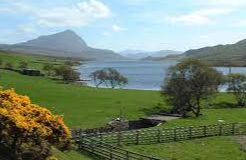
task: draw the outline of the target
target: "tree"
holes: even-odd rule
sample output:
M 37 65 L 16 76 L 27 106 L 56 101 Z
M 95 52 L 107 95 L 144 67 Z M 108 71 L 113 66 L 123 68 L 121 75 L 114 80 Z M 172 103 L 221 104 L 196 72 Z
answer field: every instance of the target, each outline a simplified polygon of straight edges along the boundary
M 201 105 L 201 99 L 206 97 L 217 91 L 219 86 L 222 82 L 222 74 L 198 60 L 192 59 L 188 59 L 183 61 L 172 67 L 170 67 L 168 71 L 162 87 L 162 95 L 167 96 L 167 100 L 173 107 L 172 111 L 176 113 L 180 114 L 184 117 L 186 117 L 188 112 L 192 112 L 196 117 L 200 115 Z
M 228 91 L 233 93 L 235 96 L 237 100 L 238 106 L 242 107 L 246 106 L 246 75 L 237 73 L 232 73 L 234 74 L 229 74 L 227 77 L 228 89 L 227 89 Z
M 43 69 L 47 74 L 49 76 L 51 76 L 54 70 L 54 66 L 52 64 L 48 63 L 46 64 L 44 64 Z
M 4 65 L 3 64 L 3 60 L 1 58 L 0 60 L 0 66 Z
M 19 63 L 19 68 L 22 69 L 27 69 L 28 67 L 28 62 L 22 61 Z
M 111 68 L 103 68 L 105 69 L 98 70 L 93 72 L 90 76 L 94 81 L 96 87 L 98 87 L 102 84 L 105 84 L 106 86 L 110 85 L 112 89 L 118 86 L 121 87 L 127 84 L 128 83 L 128 79 L 121 74 L 115 69 Z
M 65 66 L 61 66 L 55 69 L 56 75 L 61 77 L 65 82 L 72 82 L 79 81 L 80 79 L 80 73 L 76 71 L 72 68 L 69 66 L 63 65 Z
M 12 70 L 13 68 L 13 64 L 9 62 L 5 63 L 5 69 L 7 69 Z
M 29 97 L 20 95 L 16 93 L 13 89 L 9 90 L 4 90 L 0 91 L 0 144 L 0 152 L 4 152 L 10 159 L 17 160 L 25 159 L 32 160 L 44 160 L 52 154 L 50 151 L 52 145 L 60 149 L 64 150 L 69 148 L 71 144 L 71 134 L 69 129 L 64 123 L 62 117 L 57 115 L 53 115 L 49 110 L 35 104 L 31 103 Z

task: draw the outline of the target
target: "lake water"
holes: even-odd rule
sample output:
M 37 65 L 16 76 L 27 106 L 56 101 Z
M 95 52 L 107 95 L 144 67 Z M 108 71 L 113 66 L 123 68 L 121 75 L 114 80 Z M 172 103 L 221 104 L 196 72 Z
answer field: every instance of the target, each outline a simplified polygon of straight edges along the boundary
M 81 78 L 84 79 L 88 80 L 90 79 L 89 75 L 96 70 L 97 70 L 110 67 L 116 69 L 122 73 L 122 74 L 128 78 L 129 82 L 124 88 L 127 89 L 153 90 L 160 90 L 160 87 L 163 82 L 164 77 L 168 68 L 173 65 L 174 65 L 178 62 L 174 61 L 158 62 L 149 61 L 110 61 L 106 62 L 89 62 L 80 66 L 79 71 L 81 74 Z M 232 67 L 231 70 L 232 73 L 241 73 L 246 74 L 246 67 Z M 228 74 L 229 72 L 229 68 L 225 67 L 217 67 L 216 69 L 224 74 Z M 93 81 L 89 81 L 86 83 L 90 86 L 94 86 L 94 82 Z

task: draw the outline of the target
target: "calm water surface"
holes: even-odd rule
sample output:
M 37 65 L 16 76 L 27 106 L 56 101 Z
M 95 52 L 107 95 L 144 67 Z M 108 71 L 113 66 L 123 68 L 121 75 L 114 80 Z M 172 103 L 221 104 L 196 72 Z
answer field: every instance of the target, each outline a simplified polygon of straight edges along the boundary
M 108 61 L 106 62 L 89 62 L 80 66 L 79 71 L 81 74 L 82 79 L 90 80 L 91 78 L 88 76 L 94 71 L 99 69 L 111 67 L 116 69 L 119 71 L 128 78 L 129 82 L 124 88 L 129 89 L 151 90 L 160 90 L 160 87 L 163 82 L 164 77 L 169 67 L 176 64 L 178 62 L 174 61 L 159 62 L 147 61 Z M 232 67 L 231 70 L 232 73 L 241 73 L 246 74 L 246 67 Z M 229 72 L 229 68 L 225 67 L 217 67 L 216 69 L 224 74 L 228 74 Z M 87 82 L 89 86 L 94 86 L 94 82 L 93 81 L 89 81 Z

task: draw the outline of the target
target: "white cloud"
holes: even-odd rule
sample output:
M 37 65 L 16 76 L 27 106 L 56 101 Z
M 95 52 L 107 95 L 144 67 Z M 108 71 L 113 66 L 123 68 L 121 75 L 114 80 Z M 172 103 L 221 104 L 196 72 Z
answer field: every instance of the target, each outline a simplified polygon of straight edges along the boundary
M 111 36 L 111 33 L 107 32 L 103 32 L 102 35 L 105 36 Z
M 86 15 L 91 15 L 92 17 L 99 18 L 104 18 L 110 16 L 111 12 L 109 8 L 103 3 L 99 1 L 95 0 L 91 0 L 87 1 L 83 1 L 85 2 L 78 3 L 78 7 L 81 13 L 85 14 Z
M 112 30 L 115 32 L 120 32 L 128 30 L 127 29 L 120 26 L 116 24 L 113 24 L 112 26 Z
M 208 40 L 210 37 L 207 35 L 202 35 L 198 37 L 203 40 Z
M 0 8 L 0 13 L 3 14 L 9 13 L 13 13 L 13 10 L 9 8 Z
M 129 5 L 138 6 L 145 5 L 146 3 L 150 3 L 154 1 L 152 0 L 124 0 L 125 3 Z
M 239 20 L 235 22 L 234 25 L 234 26 L 239 27 L 246 27 L 246 20 Z
M 31 34 L 36 33 L 37 33 L 37 30 L 35 25 L 30 23 L 31 24 L 26 24 L 18 26 L 18 31 L 25 33 L 33 33 Z
M 204 9 L 192 12 L 193 13 L 184 14 L 176 16 L 171 16 L 167 17 L 167 21 L 168 20 L 173 23 L 182 23 L 186 25 L 200 25 L 209 24 L 214 22 L 214 18 L 218 16 L 225 15 L 226 15 L 232 12 L 232 10 L 231 9 L 213 8 L 207 8 L 209 9 Z
M 97 20 L 97 19 L 108 18 L 111 14 L 110 8 L 100 1 L 96 0 L 85 0 L 83 1 L 78 3 L 70 6 L 58 6 L 50 8 L 40 8 L 33 5 L 17 2 L 10 2 L 13 11 L 17 13 L 23 13 L 31 17 L 35 20 L 37 24 L 42 25 L 49 27 L 82 27 L 87 25 Z
M 194 3 L 201 5 L 208 6 L 224 7 L 230 8 L 241 7 L 245 6 L 246 5 L 246 1 L 244 0 L 194 0 Z

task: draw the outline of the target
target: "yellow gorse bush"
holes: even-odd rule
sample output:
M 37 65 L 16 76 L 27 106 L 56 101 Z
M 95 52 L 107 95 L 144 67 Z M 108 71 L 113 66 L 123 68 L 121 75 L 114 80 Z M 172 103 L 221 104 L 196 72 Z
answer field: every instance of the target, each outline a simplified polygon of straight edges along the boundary
M 66 143 L 71 139 L 71 134 L 69 128 L 65 125 L 62 117 L 58 115 L 54 115 L 47 109 L 38 105 L 31 103 L 29 97 L 17 94 L 13 88 L 8 90 L 1 90 L 0 93 L 0 136 L 4 137 L 4 134 L 8 138 L 7 136 L 11 136 L 14 134 L 18 134 L 19 137 L 23 138 L 27 138 L 38 137 L 49 142 L 54 145 L 59 145 L 62 143 Z

